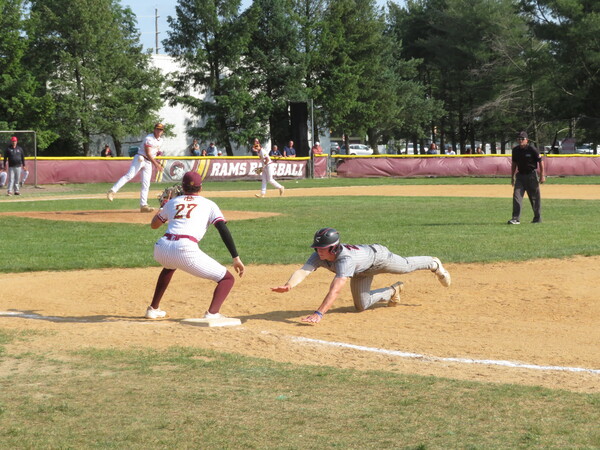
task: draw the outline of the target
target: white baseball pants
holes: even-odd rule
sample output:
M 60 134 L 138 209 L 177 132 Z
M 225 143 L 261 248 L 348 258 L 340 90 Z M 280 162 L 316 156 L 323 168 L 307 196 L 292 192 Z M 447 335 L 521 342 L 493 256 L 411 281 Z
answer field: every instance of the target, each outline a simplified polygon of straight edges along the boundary
M 183 238 L 175 241 L 163 237 L 155 243 L 154 252 L 154 259 L 166 269 L 180 269 L 192 275 L 217 282 L 221 281 L 226 274 L 227 270 L 224 266 L 209 256 L 200 249 L 198 244 L 188 239 Z
M 128 172 L 119 179 L 113 186 L 111 190 L 116 193 L 128 182 L 135 177 L 135 176 L 140 170 L 142 171 L 141 178 L 140 207 L 148 204 L 148 195 L 150 187 L 152 174 L 152 163 L 141 155 L 138 154 L 134 156 L 130 166 Z
M 267 183 L 269 183 L 277 189 L 281 189 L 283 186 L 274 180 L 272 173 L 272 168 L 273 168 L 272 164 L 268 164 L 263 166 L 262 179 L 261 192 L 263 195 L 266 194 L 267 188 Z

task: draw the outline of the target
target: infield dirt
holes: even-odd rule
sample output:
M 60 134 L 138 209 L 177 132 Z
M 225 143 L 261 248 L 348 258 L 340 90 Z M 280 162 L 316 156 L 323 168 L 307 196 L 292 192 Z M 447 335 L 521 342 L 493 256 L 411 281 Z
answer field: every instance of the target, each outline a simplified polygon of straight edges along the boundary
M 1 274 L 2 292 L 0 310 L 13 314 L 0 316 L 2 328 L 43 332 L 13 345 L 33 350 L 64 357 L 64 350 L 87 348 L 167 348 L 173 346 L 195 346 L 288 362 L 450 377 L 458 379 L 545 386 L 583 392 L 600 392 L 600 287 L 597 274 L 600 257 L 577 257 L 568 259 L 486 264 L 446 264 L 454 279 L 451 288 L 443 288 L 432 273 L 419 272 L 402 276 L 378 275 L 373 288 L 382 287 L 401 279 L 407 285 L 399 307 L 378 306 L 362 313 L 356 313 L 347 287 L 332 309 L 316 327 L 299 322 L 320 304 L 331 280 L 331 273 L 319 270 L 288 294 L 275 294 L 268 288 L 285 282 L 296 266 L 248 266 L 246 275 L 237 281 L 221 312 L 243 320 L 240 327 L 212 329 L 186 325 L 180 320 L 201 316 L 208 305 L 214 284 L 177 272 L 162 302 L 168 318 L 152 322 L 141 318 L 153 292 L 159 268 Z M 88 212 L 58 214 L 68 220 L 135 221 L 148 222 L 152 214 L 101 211 L 96 214 Z M 546 186 L 542 189 L 545 198 L 600 199 L 599 186 Z M 452 186 L 451 195 L 510 197 L 510 186 Z M 386 186 L 384 195 L 445 195 L 449 188 L 442 186 Z M 286 195 L 333 195 L 348 188 L 286 190 Z M 224 211 L 230 221 L 252 217 L 253 213 Z M 499 365 L 495 362 L 510 362 L 553 367 L 544 369 Z M 210 197 L 254 194 L 248 191 L 236 193 L 206 193 Z M 361 346 L 354 348 L 326 345 L 320 341 Z M 17 367 L 0 364 L 0 376 Z M 471 360 L 490 360 L 489 364 L 474 364 Z M 401 355 L 392 352 L 413 353 L 424 357 Z M 590 371 L 560 370 L 571 368 L 594 369 Z M 43 213 L 30 213 L 32 217 L 44 218 Z M 369 189 L 359 188 L 362 195 Z

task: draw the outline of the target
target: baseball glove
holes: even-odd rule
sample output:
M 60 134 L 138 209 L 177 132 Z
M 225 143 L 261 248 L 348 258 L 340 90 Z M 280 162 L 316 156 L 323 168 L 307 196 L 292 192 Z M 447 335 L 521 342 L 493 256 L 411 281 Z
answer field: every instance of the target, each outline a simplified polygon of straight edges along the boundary
M 254 170 L 254 171 L 257 175 L 261 175 L 263 171 L 263 167 L 256 167 Z
M 175 185 L 165 188 L 158 196 L 160 207 L 162 207 L 171 199 L 183 194 L 183 190 L 181 185 Z

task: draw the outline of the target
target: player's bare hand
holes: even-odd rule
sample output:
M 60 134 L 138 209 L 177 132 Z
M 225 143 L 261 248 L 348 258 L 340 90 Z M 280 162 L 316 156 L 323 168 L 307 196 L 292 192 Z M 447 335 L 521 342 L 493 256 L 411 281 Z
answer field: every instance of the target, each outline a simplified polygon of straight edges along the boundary
M 241 278 L 243 275 L 245 270 L 245 266 L 244 265 L 239 257 L 237 257 L 233 259 L 233 265 L 235 270 Z
M 282 293 L 288 292 L 291 290 L 291 286 L 287 285 L 282 285 L 284 286 L 272 287 L 271 290 L 275 292 Z
M 303 322 L 308 323 L 318 323 L 321 321 L 322 317 L 322 316 L 316 313 L 314 313 L 300 320 Z

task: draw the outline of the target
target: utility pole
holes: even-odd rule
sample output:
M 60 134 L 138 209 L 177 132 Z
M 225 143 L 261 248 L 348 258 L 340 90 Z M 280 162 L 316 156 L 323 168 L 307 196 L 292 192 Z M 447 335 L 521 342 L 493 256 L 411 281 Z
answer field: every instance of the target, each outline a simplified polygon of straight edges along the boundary
M 158 13 L 158 9 L 156 7 L 155 12 L 155 53 L 158 54 L 159 54 L 159 40 L 158 21 L 159 17 Z

